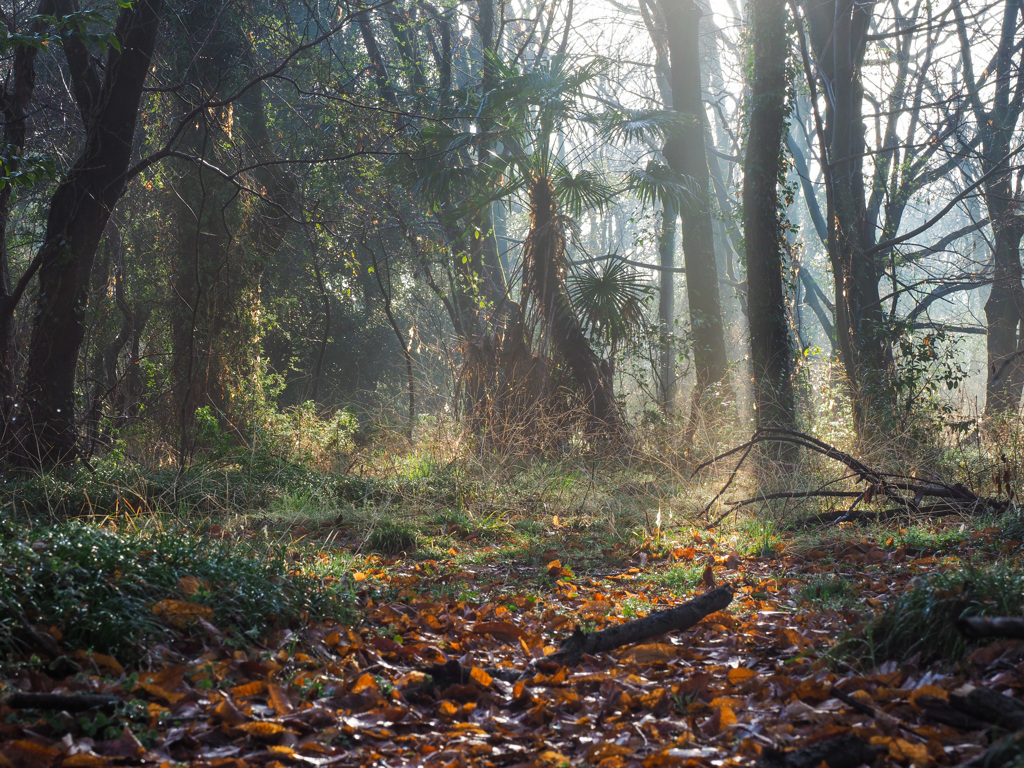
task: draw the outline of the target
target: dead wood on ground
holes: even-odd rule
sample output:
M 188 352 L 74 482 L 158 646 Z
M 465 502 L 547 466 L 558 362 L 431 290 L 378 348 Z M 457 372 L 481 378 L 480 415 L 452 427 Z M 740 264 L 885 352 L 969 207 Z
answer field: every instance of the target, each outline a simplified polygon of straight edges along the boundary
M 1024 639 L 1024 617 L 965 617 L 957 620 L 957 628 L 966 636 L 972 638 L 999 638 Z
M 824 763 L 831 768 L 857 768 L 862 765 L 871 765 L 880 754 L 887 750 L 883 747 L 871 746 L 854 733 L 814 743 L 788 752 L 766 748 L 757 764 L 757 768 L 817 768 Z
M 723 610 L 733 601 L 733 590 L 729 585 L 724 585 L 708 591 L 687 602 L 673 608 L 655 612 L 641 618 L 594 632 L 584 632 L 578 627 L 561 644 L 557 651 L 535 661 L 522 670 L 487 668 L 483 670 L 492 677 L 511 683 L 527 677 L 535 672 L 537 665 L 575 666 L 584 656 L 611 651 L 623 646 L 642 642 L 675 631 L 684 631 L 694 626 L 709 614 Z M 421 670 L 432 678 L 427 687 L 443 690 L 452 685 L 467 685 L 473 680 L 472 671 L 453 659 L 444 664 L 432 665 Z
M 652 613 L 643 618 L 590 633 L 584 632 L 578 628 L 562 642 L 558 650 L 544 659 L 571 665 L 577 664 L 582 656 L 611 651 L 622 646 L 641 642 L 674 631 L 684 631 L 692 627 L 709 614 L 725 609 L 734 598 L 731 586 L 725 585 L 709 591 L 677 607 Z
M 1006 510 L 1008 502 L 991 497 L 980 496 L 961 484 L 928 483 L 896 474 L 883 472 L 868 466 L 856 458 L 818 439 L 800 432 L 774 428 L 757 430 L 750 440 L 699 465 L 693 472 L 694 476 L 707 467 L 737 454 L 741 454 L 727 481 L 702 512 L 700 516 L 706 518 L 711 509 L 735 480 L 741 467 L 756 445 L 768 442 L 792 444 L 822 455 L 849 469 L 857 482 L 866 486 L 860 491 L 821 489 L 813 491 L 796 491 L 767 494 L 729 503 L 727 511 L 708 524 L 708 529 L 717 526 L 729 515 L 744 506 L 774 499 L 821 497 L 830 498 L 854 498 L 848 509 L 808 518 L 801 522 L 805 525 L 828 525 L 843 522 L 864 522 L 888 519 L 903 514 L 926 515 L 990 512 L 998 514 Z M 878 511 L 858 510 L 859 505 L 883 500 L 896 506 Z

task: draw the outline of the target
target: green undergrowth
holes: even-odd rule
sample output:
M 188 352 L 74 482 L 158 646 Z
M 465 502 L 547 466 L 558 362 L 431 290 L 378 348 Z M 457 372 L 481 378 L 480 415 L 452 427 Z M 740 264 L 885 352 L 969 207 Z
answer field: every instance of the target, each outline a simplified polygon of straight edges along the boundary
M 838 610 L 847 608 L 855 603 L 858 593 L 855 583 L 849 579 L 835 574 L 818 574 L 810 578 L 799 593 L 801 601 L 811 604 L 820 609 L 827 609 Z
M 1024 613 L 1024 572 L 1016 565 L 997 564 L 987 568 L 958 568 L 921 577 L 859 631 L 856 638 L 845 640 L 843 651 L 854 658 L 874 666 L 887 660 L 906 661 L 916 656 L 925 664 L 936 662 L 955 663 L 963 658 L 971 643 L 957 628 L 957 618 L 982 615 L 997 616 L 1018 616 Z
M 155 532 L 126 532 L 75 522 L 26 529 L 6 524 L 0 534 L 0 652 L 11 659 L 36 646 L 32 634 L 41 628 L 60 638 L 61 648 L 109 653 L 125 664 L 141 661 L 148 643 L 158 638 L 165 643 L 175 621 L 160 618 L 159 602 L 170 599 L 206 607 L 200 614 L 229 638 L 247 646 L 275 629 L 298 626 L 327 615 L 343 621 L 354 621 L 352 590 L 342 581 L 327 581 L 293 572 L 287 551 L 265 541 L 230 544 L 174 530 Z M 181 621 L 185 635 L 203 632 L 198 622 Z

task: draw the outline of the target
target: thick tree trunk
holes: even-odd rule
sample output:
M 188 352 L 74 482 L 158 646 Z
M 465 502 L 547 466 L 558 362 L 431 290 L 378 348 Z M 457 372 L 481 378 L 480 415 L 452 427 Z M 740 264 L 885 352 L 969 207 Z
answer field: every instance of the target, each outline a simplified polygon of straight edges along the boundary
M 1024 289 L 1020 256 L 1020 241 L 1024 231 L 1024 220 L 1018 212 L 1019 201 L 1015 199 L 1011 181 L 1011 138 L 1021 111 L 1020 82 L 1016 84 L 1017 94 L 1011 95 L 1017 77 L 1012 55 L 1018 41 L 1017 19 L 1021 11 L 1021 0 L 1005 0 L 999 45 L 994 60 L 994 73 L 985 72 L 979 79 L 995 79 L 995 89 L 990 106 L 982 102 L 975 88 L 970 95 L 976 120 L 982 133 L 981 172 L 991 176 L 984 186 L 984 196 L 993 232 L 992 287 L 985 309 L 988 328 L 988 370 L 985 413 L 989 416 L 1005 412 L 1014 413 L 1019 409 L 1024 375 L 1024 364 L 1020 356 L 1005 364 L 1019 349 L 1024 351 L 1024 329 L 1019 330 L 1024 319 Z M 965 38 L 963 14 L 957 12 L 961 40 Z M 968 75 L 972 74 L 972 67 L 967 68 Z
M 14 185 L 8 182 L 0 192 L 0 418 L 6 422 L 16 389 L 16 379 L 13 331 L 16 307 L 21 298 L 24 287 L 20 280 L 18 285 L 11 284 L 10 255 L 8 248 L 7 233 L 13 200 Z M 8 148 L 6 153 L 9 173 L 17 171 L 20 157 L 26 144 L 28 109 L 33 96 L 36 78 L 35 60 L 39 50 L 37 46 L 23 44 L 15 46 L 8 84 L 0 95 L 3 118 L 3 139 Z M 30 35 L 40 35 L 46 27 L 45 16 L 54 14 L 53 0 L 40 0 L 30 31 Z
M 694 0 L 661 0 L 667 29 L 670 58 L 673 108 L 686 121 L 669 136 L 664 153 L 670 167 L 687 180 L 693 191 L 681 208 L 682 235 L 691 330 L 693 360 L 696 378 L 687 436 L 690 443 L 700 421 L 714 414 L 731 395 L 728 386 L 728 364 L 714 242 L 708 165 L 705 151 L 698 30 L 701 12 Z
M 757 0 L 750 9 L 754 54 L 750 92 L 749 132 L 747 136 L 743 187 L 743 217 L 747 259 L 748 303 L 753 390 L 757 428 L 797 428 L 792 384 L 793 358 L 783 286 L 783 238 L 779 209 L 778 183 L 782 172 L 781 155 L 786 119 L 786 0 Z
M 39 286 L 25 382 L 13 418 L 22 422 L 14 436 L 20 443 L 13 447 L 18 460 L 37 466 L 47 467 L 73 461 L 77 448 L 75 425 L 75 370 L 84 333 L 89 281 L 96 250 L 107 222 L 126 185 L 143 85 L 149 69 L 163 5 L 162 0 L 140 0 L 121 12 L 114 31 L 120 45 L 110 47 L 103 82 L 88 117 L 84 149 L 51 199 L 44 240 L 39 252 Z
M 857 3 L 852 0 L 804 0 L 813 51 L 828 89 L 824 121 L 828 210 L 828 249 L 835 282 L 837 338 L 851 400 L 855 432 L 862 439 L 869 440 L 887 434 L 896 417 L 896 386 L 887 320 L 880 299 L 878 283 L 883 271 L 869 250 L 874 243 L 874 222 L 868 218 L 863 165 L 866 149 L 862 111 L 864 96 L 861 74 L 874 2 Z
M 675 412 L 676 400 L 676 368 L 675 364 L 676 352 L 674 341 L 675 319 L 675 242 L 679 212 L 677 206 L 670 201 L 665 201 L 663 205 L 661 230 L 659 240 L 659 258 L 662 269 L 660 273 L 659 308 L 659 362 L 658 391 L 662 412 L 669 417 Z

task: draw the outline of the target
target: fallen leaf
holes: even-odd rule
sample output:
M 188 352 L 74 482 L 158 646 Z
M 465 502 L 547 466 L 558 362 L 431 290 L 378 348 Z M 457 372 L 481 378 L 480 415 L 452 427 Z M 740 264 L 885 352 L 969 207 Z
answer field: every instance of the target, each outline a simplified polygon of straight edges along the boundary
M 184 629 L 201 618 L 210 621 L 213 617 L 213 610 L 207 606 L 189 602 L 169 599 L 165 599 L 155 604 L 152 608 L 153 613 L 178 629 Z
M 741 667 L 736 667 L 734 668 L 730 668 L 727 674 L 727 677 L 730 683 L 735 684 L 748 681 L 756 677 L 757 673 L 752 669 Z

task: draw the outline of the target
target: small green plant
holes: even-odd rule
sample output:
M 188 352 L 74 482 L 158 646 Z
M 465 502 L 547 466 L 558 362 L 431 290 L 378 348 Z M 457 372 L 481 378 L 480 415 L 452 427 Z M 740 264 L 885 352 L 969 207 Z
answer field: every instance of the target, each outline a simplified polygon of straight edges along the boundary
M 418 548 L 419 538 L 415 529 L 408 525 L 389 520 L 382 520 L 368 534 L 365 541 L 365 546 L 368 550 L 382 554 L 391 555 L 413 552 Z
M 772 557 L 780 553 L 781 543 L 776 528 L 776 521 L 770 517 L 754 521 L 751 525 L 748 533 L 750 542 L 748 552 L 751 556 L 760 557 Z
M 833 574 L 823 574 L 812 577 L 800 591 L 799 596 L 802 601 L 813 603 L 821 607 L 831 609 L 839 609 L 847 607 L 852 604 L 856 594 L 855 585 L 847 579 Z
M 684 593 L 693 589 L 700 579 L 704 570 L 704 566 L 696 561 L 688 564 L 676 564 L 661 572 L 656 579 L 658 583 L 678 593 Z
M 58 628 L 63 648 L 95 650 L 112 655 L 124 664 L 141 659 L 150 640 L 168 635 L 168 626 L 154 609 L 163 600 L 186 601 L 203 607 L 216 627 L 235 628 L 238 636 L 256 636 L 276 627 L 295 625 L 315 617 L 330 616 L 353 621 L 351 589 L 338 582 L 330 583 L 294 572 L 285 551 L 266 541 L 250 544 L 234 544 L 201 538 L 181 531 L 150 532 L 116 531 L 79 522 L 29 529 L 12 526 L 0 530 L 0 651 L 15 660 L 34 624 Z
M 620 602 L 620 608 L 622 616 L 628 619 L 632 619 L 642 617 L 648 615 L 651 610 L 651 603 L 644 598 L 637 596 L 631 596 L 624 599 Z

